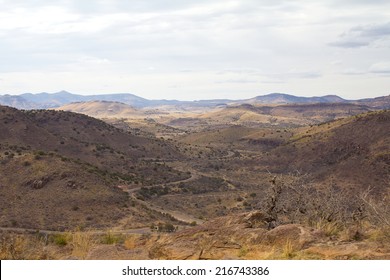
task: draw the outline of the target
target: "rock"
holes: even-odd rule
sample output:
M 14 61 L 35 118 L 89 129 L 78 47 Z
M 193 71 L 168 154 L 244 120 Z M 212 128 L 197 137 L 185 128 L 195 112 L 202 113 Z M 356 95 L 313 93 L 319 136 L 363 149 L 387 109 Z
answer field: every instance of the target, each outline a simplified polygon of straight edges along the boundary
M 34 189 L 40 189 L 44 187 L 51 179 L 51 178 L 52 177 L 46 176 L 39 179 L 31 180 L 25 183 L 25 185 L 30 187 Z

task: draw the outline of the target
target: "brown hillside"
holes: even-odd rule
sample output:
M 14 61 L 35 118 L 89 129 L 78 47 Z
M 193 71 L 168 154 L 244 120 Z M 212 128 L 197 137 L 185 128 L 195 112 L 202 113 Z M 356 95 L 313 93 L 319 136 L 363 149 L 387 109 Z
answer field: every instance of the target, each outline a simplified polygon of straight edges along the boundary
M 166 160 L 179 158 L 180 154 L 174 147 L 155 138 L 147 138 L 133 135 L 111 126 L 104 122 L 84 115 L 74 113 L 40 110 L 22 112 L 12 108 L 0 107 L 0 143 L 25 147 L 46 152 L 50 151 L 63 156 L 88 163 L 108 172 L 121 174 L 125 177 L 132 177 L 144 180 L 160 179 L 163 175 L 169 180 L 170 175 L 177 176 L 176 172 L 172 172 L 164 166 L 158 166 L 154 164 L 144 163 L 143 158 L 162 158 Z M 148 178 L 143 178 L 146 173 Z
M 206 123 L 211 126 L 220 125 L 241 125 L 249 127 L 280 126 L 291 126 L 315 124 L 336 119 L 355 115 L 370 111 L 370 107 L 363 105 L 340 103 L 320 103 L 316 104 L 297 104 L 264 106 L 248 104 L 242 104 L 208 112 L 197 116 L 197 118 L 183 119 L 179 122 L 173 119 L 169 124 L 175 126 L 192 126 L 196 125 L 206 127 Z
M 142 115 L 142 112 L 136 109 L 129 105 L 122 103 L 118 102 L 100 101 L 91 101 L 87 102 L 78 102 L 65 105 L 56 109 L 57 110 L 70 111 L 72 112 L 85 114 L 89 116 L 101 118 L 124 117 L 133 117 L 137 115 Z
M 129 184 L 137 185 L 167 182 L 188 178 L 189 175 L 154 161 L 159 158 L 170 159 L 180 158 L 180 154 L 174 147 L 154 138 L 148 138 L 132 135 L 93 118 L 74 113 L 50 111 L 21 111 L 7 107 L 0 107 L 0 203 L 1 207 L 0 226 L 9 227 L 52 229 L 68 229 L 76 227 L 105 227 L 117 225 L 124 216 L 133 227 L 151 220 L 150 216 L 144 210 L 135 208 L 124 192 L 117 188 L 118 185 Z
M 268 163 L 274 167 L 277 171 L 293 171 L 297 170 L 306 173 L 314 174 L 318 179 L 329 182 L 333 179 L 343 185 L 347 185 L 352 187 L 365 188 L 372 187 L 378 190 L 388 187 L 390 172 L 390 110 L 365 114 L 334 122 L 326 123 L 303 130 L 300 134 L 294 136 L 289 143 L 276 149 L 268 159 Z

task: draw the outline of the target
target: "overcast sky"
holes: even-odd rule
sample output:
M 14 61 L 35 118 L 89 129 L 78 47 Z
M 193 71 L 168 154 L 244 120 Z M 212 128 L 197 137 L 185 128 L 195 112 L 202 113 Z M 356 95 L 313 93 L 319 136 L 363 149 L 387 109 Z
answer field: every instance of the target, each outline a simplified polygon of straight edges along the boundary
M 349 99 L 390 95 L 390 0 L 239 0 L 68 0 L 32 0 L 28 1 L 10 0 L 0 0 L 0 94 L 9 94 L 67 91 L 82 94 L 111 93 L 126 92 L 153 99 L 177 99 L 186 100 L 220 98 L 245 98 L 275 92 L 291 93 L 300 96 L 313 96 L 336 94 Z

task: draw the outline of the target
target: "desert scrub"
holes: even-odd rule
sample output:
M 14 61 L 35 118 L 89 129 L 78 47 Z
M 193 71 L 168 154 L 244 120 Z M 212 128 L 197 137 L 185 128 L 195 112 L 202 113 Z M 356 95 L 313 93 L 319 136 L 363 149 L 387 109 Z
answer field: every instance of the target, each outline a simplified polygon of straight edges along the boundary
M 129 250 L 134 249 L 140 246 L 145 244 L 149 237 L 143 237 L 139 235 L 133 234 L 128 236 L 127 236 L 125 240 L 124 241 L 124 247 Z
M 125 238 L 121 235 L 115 234 L 111 231 L 107 231 L 103 237 L 101 242 L 104 244 L 115 244 L 122 243 L 124 239 Z
M 244 257 L 248 254 L 249 250 L 247 246 L 242 246 L 239 251 L 238 256 L 239 258 L 243 258 Z
M 72 256 L 82 259 L 85 259 L 88 253 L 96 244 L 96 239 L 91 232 L 73 232 L 71 235 L 70 242 L 71 247 L 72 245 Z
M 28 260 L 51 259 L 55 256 L 50 256 L 46 249 L 45 242 L 39 236 L 35 236 L 20 234 L 14 234 L 10 233 L 1 235 L 0 240 L 0 260 Z
M 26 254 L 25 256 L 27 245 L 27 241 L 25 237 L 24 236 L 14 235 L 4 235 L 6 236 L 2 236 L 0 246 L 0 259 L 5 260 L 9 260 L 26 259 Z
M 315 228 L 323 232 L 326 236 L 330 237 L 334 236 L 338 236 L 342 231 L 344 229 L 342 225 L 337 221 L 330 222 L 324 219 L 320 219 L 315 225 Z
M 291 240 L 287 240 L 284 246 L 283 247 L 282 257 L 285 259 L 293 259 L 296 254 L 292 244 Z
M 52 237 L 53 243 L 59 246 L 66 246 L 68 243 L 70 238 L 69 234 L 68 234 L 62 233 L 64 234 L 56 234 Z

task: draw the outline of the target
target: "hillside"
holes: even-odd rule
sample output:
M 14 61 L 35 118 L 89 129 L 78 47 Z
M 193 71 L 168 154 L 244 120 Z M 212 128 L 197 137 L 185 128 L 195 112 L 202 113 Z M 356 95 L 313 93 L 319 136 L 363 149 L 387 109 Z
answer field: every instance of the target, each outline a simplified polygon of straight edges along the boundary
M 84 114 L 92 117 L 105 118 L 118 118 L 135 117 L 139 114 L 142 118 L 142 112 L 136 109 L 129 105 L 122 103 L 118 102 L 102 101 L 89 101 L 87 102 L 83 102 L 71 103 L 60 107 L 56 110 L 69 111 Z
M 336 121 L 325 123 L 302 129 L 290 139 L 288 143 L 275 149 L 267 160 L 268 165 L 274 167 L 271 169 L 278 172 L 297 171 L 310 174 L 322 182 L 334 182 L 344 187 L 366 189 L 370 187 L 379 192 L 384 191 L 388 186 L 388 180 L 390 173 L 390 111 L 383 111 L 368 113 Z
M 131 217 L 137 213 L 137 223 L 151 220 L 148 215 L 130 207 L 127 194 L 116 187 L 121 184 L 136 185 L 175 181 L 189 177 L 186 174 L 160 163 L 150 162 L 150 159 L 164 158 L 165 160 L 182 158 L 181 154 L 172 146 L 154 138 L 148 138 L 132 135 L 98 120 L 76 113 L 49 111 L 21 111 L 7 107 L 0 107 L 0 171 L 2 175 L 0 178 L 2 214 L 0 218 L 0 225 L 9 227 L 56 228 L 72 228 L 77 226 L 96 227 L 112 226 L 125 216 Z
M 358 100 L 354 103 L 358 104 L 362 104 L 373 108 L 384 109 L 389 109 L 390 107 L 390 95 L 386 96 L 383 96 L 375 98 Z
M 253 128 L 276 127 L 293 127 L 310 125 L 355 115 L 370 111 L 370 107 L 362 105 L 343 103 L 317 103 L 315 104 L 295 104 L 267 106 L 261 105 L 243 104 L 235 106 L 228 106 L 224 108 L 211 110 L 207 112 L 195 114 L 183 114 L 176 117 L 172 115 L 168 117 L 156 120 L 176 128 L 187 129 L 195 131 L 204 130 L 210 130 L 210 127 L 218 128 L 238 125 Z

